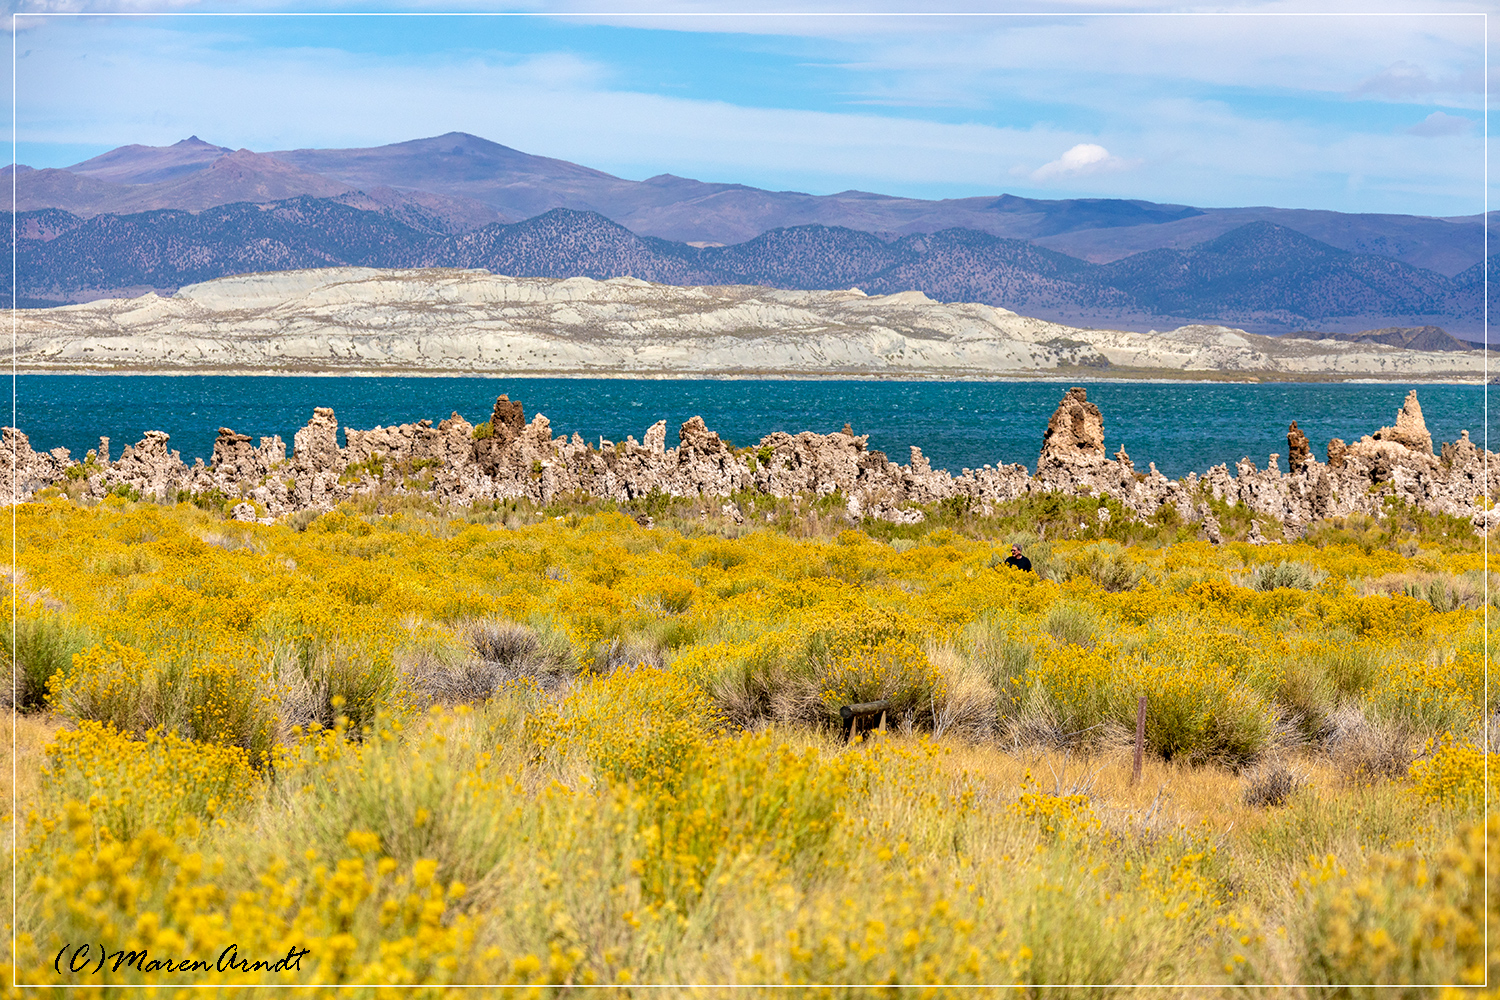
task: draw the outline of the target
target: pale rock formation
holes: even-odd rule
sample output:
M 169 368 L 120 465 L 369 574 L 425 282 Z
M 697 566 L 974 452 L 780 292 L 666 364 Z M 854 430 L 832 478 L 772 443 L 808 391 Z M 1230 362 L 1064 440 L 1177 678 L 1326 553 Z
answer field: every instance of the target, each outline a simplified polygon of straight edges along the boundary
M 1429 455 L 1433 454 L 1432 439 L 1425 423 L 1415 390 L 1410 390 L 1398 414 L 1395 427 L 1381 428 L 1370 436 L 1373 440 L 1392 442 L 1417 452 Z
M 1287 434 L 1289 469 L 1292 474 L 1296 474 L 1302 471 L 1311 457 L 1310 443 L 1307 437 L 1297 426 L 1297 422 L 1292 420 Z
M 321 472 L 340 469 L 348 462 L 341 453 L 337 440 L 338 424 L 332 409 L 318 406 L 308 424 L 294 434 L 294 463 L 301 469 L 311 472 Z
M 708 430 L 701 416 L 693 416 L 679 428 L 679 437 L 678 460 L 680 465 L 691 464 L 697 460 L 715 464 L 722 469 L 725 462 L 732 459 L 732 454 L 716 432 Z
M 1433 453 L 1430 434 L 1426 427 L 1414 389 L 1407 395 L 1394 427 L 1385 427 L 1350 444 L 1344 453 L 1344 468 L 1367 476 L 1372 484 L 1392 482 L 1404 493 L 1413 493 L 1413 477 L 1436 475 L 1441 465 Z
M 1042 450 L 1038 460 L 1038 471 L 1059 467 L 1069 469 L 1098 465 L 1107 461 L 1104 446 L 1103 417 L 1097 406 L 1088 402 L 1086 388 L 1074 387 L 1069 390 L 1050 419 L 1044 436 Z
M 32 450 L 27 434 L 13 428 L 5 428 L 0 434 L 0 502 L 9 504 L 13 499 L 25 500 L 36 491 L 54 483 L 63 477 L 70 462 L 69 450 L 60 448 L 49 452 L 39 453 Z
M 142 440 L 133 447 L 125 446 L 117 462 L 112 465 L 105 477 L 108 485 L 125 484 L 138 490 L 143 495 L 159 500 L 167 500 L 185 477 L 187 469 L 178 452 L 168 448 L 169 435 L 164 432 L 152 430 L 145 433 Z
M 169 371 L 458 372 L 657 375 L 786 373 L 951 376 L 1036 375 L 1088 360 L 1121 369 L 1298 373 L 1350 379 L 1368 375 L 1482 379 L 1484 353 L 1419 351 L 1378 344 L 1268 337 L 1216 325 L 1191 324 L 1173 330 L 1142 332 L 1068 327 L 983 304 L 933 301 L 920 293 L 868 296 L 847 291 L 781 290 L 747 286 L 674 287 L 627 280 L 513 278 L 477 270 L 340 268 L 234 276 L 186 287 L 166 299 L 155 295 L 17 312 L 15 361 L 22 371 L 110 371 L 125 367 Z
M 256 450 L 251 446 L 249 436 L 237 433 L 226 427 L 220 427 L 213 448 L 211 462 L 213 468 L 235 478 L 248 478 L 258 474 Z
M 1171 482 L 1151 464 L 1143 475 L 1122 447 L 1111 461 L 1103 456 L 1103 418 L 1079 388 L 1067 393 L 1051 421 L 1037 476 L 1018 463 L 952 473 L 934 469 L 918 447 L 912 447 L 908 465 L 897 465 L 849 428 L 833 434 L 777 432 L 736 453 L 697 416 L 680 426 L 677 447 L 665 449 L 665 421 L 651 425 L 642 438 L 592 447 L 578 436 L 553 438 L 549 421 L 542 414 L 523 424 L 521 405 L 502 396 L 490 421 L 499 432 L 476 442 L 473 427 L 456 413 L 435 426 L 429 421 L 345 432 L 346 446 L 338 447 L 336 415 L 321 407 L 296 435 L 291 462 L 280 437 L 262 438 L 258 448 L 228 428 L 221 429 L 210 464 L 184 465 L 162 432 L 151 432 L 111 463 L 105 441 L 88 469 L 87 494 L 98 498 L 121 484 L 161 500 L 217 490 L 233 500 L 252 501 L 274 518 L 299 509 L 324 509 L 371 489 L 426 492 L 436 500 L 458 505 L 514 497 L 545 503 L 560 495 L 590 495 L 625 502 L 653 493 L 724 498 L 743 490 L 783 497 L 839 495 L 850 519 L 877 518 L 911 524 L 924 518 L 919 507 L 962 496 L 981 512 L 1031 493 L 1049 492 L 1115 498 L 1137 517 L 1151 517 L 1167 507 L 1213 542 L 1224 540 L 1208 498 L 1280 522 L 1287 538 L 1297 538 L 1316 520 L 1358 513 L 1380 517 L 1389 498 L 1465 519 L 1486 531 L 1500 516 L 1485 510 L 1480 497 L 1500 495 L 1500 458 L 1477 448 L 1466 433 L 1442 447 L 1441 458 L 1423 450 L 1420 412 L 1409 399 L 1393 435 L 1369 436 L 1346 448 L 1334 441 L 1326 465 L 1303 453 L 1289 433 L 1292 470 L 1283 474 L 1274 453 L 1263 470 L 1246 458 Z M 22 432 L 7 428 L 0 460 L 0 480 L 22 500 L 66 478 L 73 464 L 65 450 L 36 454 Z
M 472 460 L 481 443 L 473 440 L 473 426 L 456 413 L 434 427 L 430 420 L 421 420 L 414 424 L 403 424 L 387 428 L 378 426 L 368 431 L 345 428 L 346 458 L 350 464 L 367 462 L 377 455 L 397 465 L 423 462 L 441 465 L 459 464 Z

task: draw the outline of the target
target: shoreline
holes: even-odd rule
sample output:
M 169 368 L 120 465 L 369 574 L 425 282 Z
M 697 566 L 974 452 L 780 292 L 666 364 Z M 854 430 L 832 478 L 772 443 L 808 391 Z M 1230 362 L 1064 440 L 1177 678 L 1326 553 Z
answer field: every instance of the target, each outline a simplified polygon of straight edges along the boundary
M 938 468 L 913 444 L 907 464 L 894 461 L 846 424 L 838 433 L 772 431 L 750 446 L 734 447 L 696 415 L 680 425 L 676 446 L 668 448 L 665 418 L 648 427 L 642 439 L 585 441 L 578 433 L 554 437 L 549 418 L 536 413 L 528 423 L 521 401 L 498 395 L 489 419 L 476 426 L 460 416 L 361 429 L 340 425 L 333 408 L 315 407 L 311 420 L 292 436 L 292 452 L 279 434 L 253 438 L 220 425 L 210 461 L 184 462 L 165 431 L 152 430 L 112 462 L 108 436 L 79 462 L 64 448 L 34 452 L 24 431 L 5 427 L 0 462 L 13 503 L 50 489 L 85 503 L 112 495 L 214 506 L 238 520 L 269 521 L 300 510 L 328 510 L 355 496 L 373 493 L 462 506 L 525 498 L 544 505 L 570 495 L 632 504 L 656 496 L 720 498 L 724 512 L 744 522 L 735 497 L 747 495 L 834 497 L 852 524 L 871 518 L 905 524 L 924 520 L 923 504 L 951 502 L 988 513 L 998 505 L 1041 493 L 1094 497 L 1100 522 L 1120 515 L 1202 525 L 1203 538 L 1220 540 L 1219 519 L 1244 509 L 1264 519 L 1273 536 L 1300 537 L 1313 522 L 1357 513 L 1382 518 L 1388 500 L 1456 518 L 1485 533 L 1500 517 L 1482 501 L 1500 491 L 1500 463 L 1462 431 L 1454 442 L 1433 441 L 1414 390 L 1408 391 L 1395 423 L 1348 443 L 1336 436 L 1326 443 L 1326 465 L 1312 454 L 1312 443 L 1293 419 L 1286 432 L 1286 451 L 1270 451 L 1264 470 L 1247 457 L 1172 481 L 1148 461 L 1142 471 L 1121 446 L 1112 460 L 1106 455 L 1103 414 L 1081 385 L 1068 389 L 1048 422 L 1035 472 L 1020 463 L 964 468 L 960 475 Z
M 570 379 L 681 381 L 940 382 L 1076 384 L 1089 381 L 1134 384 L 1163 384 L 1200 383 L 1244 385 L 1369 384 L 1451 385 L 1484 387 L 1487 378 L 1421 376 L 1410 373 L 1362 373 L 1346 377 L 1330 374 L 1303 374 L 1271 371 L 1243 372 L 1212 371 L 1171 374 L 1139 370 L 1113 375 L 1102 369 L 1070 369 L 1061 373 L 955 373 L 918 370 L 900 372 L 768 370 L 758 371 L 696 371 L 650 372 L 623 370 L 546 369 L 437 371 L 430 369 L 311 368 L 299 370 L 234 367 L 154 368 L 42 368 L 13 365 L 12 377 L 43 375 L 94 377 L 136 376 L 183 377 L 423 378 Z

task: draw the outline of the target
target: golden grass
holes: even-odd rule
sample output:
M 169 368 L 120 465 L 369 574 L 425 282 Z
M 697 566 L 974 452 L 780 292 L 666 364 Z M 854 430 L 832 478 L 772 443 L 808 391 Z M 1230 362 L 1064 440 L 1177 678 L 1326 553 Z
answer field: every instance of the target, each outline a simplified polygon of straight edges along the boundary
M 3 797 L 7 814 L 5 820 L 7 827 L 13 802 L 18 815 L 24 816 L 36 803 L 41 779 L 41 768 L 46 756 L 46 748 L 66 720 L 52 712 L 33 715 L 7 714 L 0 718 L 0 743 L 4 747 L 0 759 L 0 793 Z

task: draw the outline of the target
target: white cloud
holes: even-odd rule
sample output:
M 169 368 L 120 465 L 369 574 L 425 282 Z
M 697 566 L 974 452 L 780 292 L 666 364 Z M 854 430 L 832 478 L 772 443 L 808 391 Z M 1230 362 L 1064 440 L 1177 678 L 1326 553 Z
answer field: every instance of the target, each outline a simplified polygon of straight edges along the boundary
M 1462 116 L 1450 115 L 1440 111 L 1435 111 L 1427 116 L 1423 121 L 1405 130 L 1407 134 L 1425 137 L 1439 137 L 1461 135 L 1466 135 L 1474 129 L 1475 123 L 1472 119 Z
M 1029 175 L 1034 181 L 1045 182 L 1056 178 L 1082 176 L 1126 169 L 1135 164 L 1113 155 L 1103 146 L 1090 143 L 1080 143 L 1066 150 L 1060 157 L 1032 171 Z

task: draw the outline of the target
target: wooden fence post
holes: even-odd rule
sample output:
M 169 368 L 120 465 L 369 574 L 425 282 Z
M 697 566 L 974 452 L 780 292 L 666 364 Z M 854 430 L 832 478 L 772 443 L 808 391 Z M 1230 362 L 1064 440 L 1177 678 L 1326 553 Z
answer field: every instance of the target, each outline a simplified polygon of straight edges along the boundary
M 1142 777 L 1147 703 L 1146 695 L 1141 695 L 1138 700 L 1135 741 L 1134 764 L 1131 784 L 1139 783 Z

